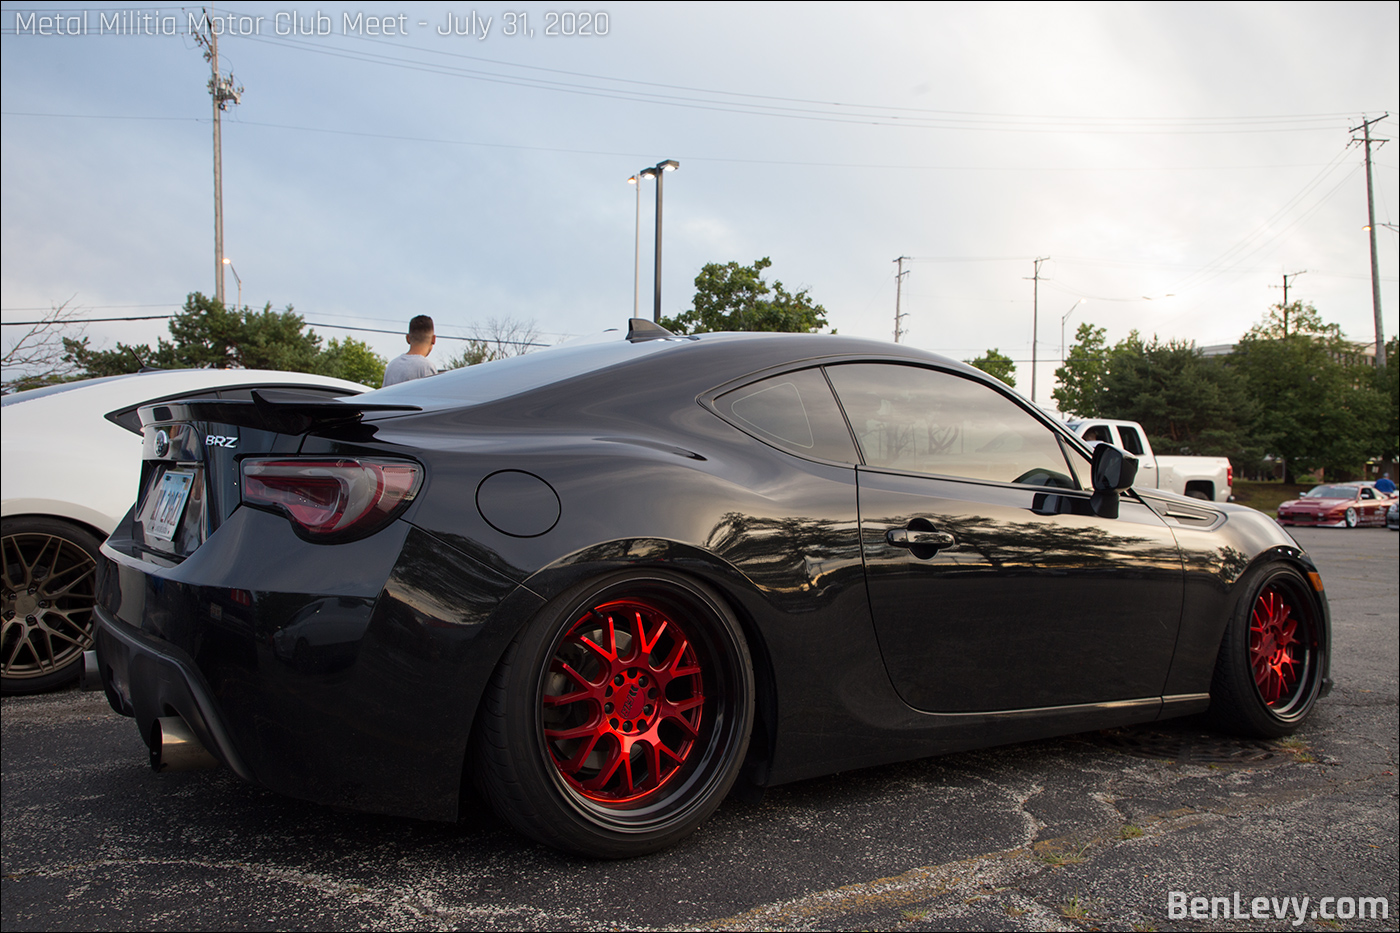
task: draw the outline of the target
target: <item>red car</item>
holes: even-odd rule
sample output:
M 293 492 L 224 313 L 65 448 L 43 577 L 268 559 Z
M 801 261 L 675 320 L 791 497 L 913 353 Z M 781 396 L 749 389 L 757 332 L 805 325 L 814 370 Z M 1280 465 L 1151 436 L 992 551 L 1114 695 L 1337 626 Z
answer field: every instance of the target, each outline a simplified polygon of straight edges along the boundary
M 1353 528 L 1362 525 L 1385 526 L 1387 508 L 1396 500 L 1395 495 L 1386 495 L 1368 484 L 1345 483 L 1317 486 L 1303 494 L 1301 498 L 1284 502 L 1278 508 L 1277 521 L 1283 525 L 1311 525 Z

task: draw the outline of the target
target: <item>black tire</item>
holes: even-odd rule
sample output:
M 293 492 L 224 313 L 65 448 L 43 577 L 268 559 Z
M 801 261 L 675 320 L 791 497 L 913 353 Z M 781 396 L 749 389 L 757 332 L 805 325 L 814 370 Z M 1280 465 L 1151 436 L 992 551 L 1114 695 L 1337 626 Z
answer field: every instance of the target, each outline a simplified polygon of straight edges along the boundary
M 76 679 L 82 667 L 82 652 L 92 646 L 95 620 L 96 580 L 99 539 L 86 528 L 57 519 L 38 517 L 5 518 L 0 534 L 3 538 L 3 628 L 0 638 L 0 660 L 4 661 L 0 689 L 5 695 L 37 693 L 65 685 Z
M 669 846 L 690 833 L 718 807 L 738 776 L 752 728 L 755 690 L 752 663 L 740 625 L 721 598 L 705 584 L 663 571 L 626 571 L 580 586 L 552 601 L 515 639 L 495 672 L 480 706 L 473 751 L 477 780 L 499 814 L 536 841 L 576 854 L 605 858 L 635 857 Z
M 1209 717 L 1218 727 L 1237 734 L 1266 738 L 1276 738 L 1295 732 L 1309 715 L 1319 694 L 1326 660 L 1327 641 L 1317 604 L 1307 580 L 1292 566 L 1275 564 L 1260 569 L 1226 627 L 1212 681 Z
M 1347 508 L 1344 519 L 1346 528 L 1350 529 L 1358 527 L 1359 522 L 1357 512 L 1355 508 Z
M 1188 497 L 1200 500 L 1210 501 L 1210 496 L 1205 492 L 1198 489 L 1191 489 L 1184 494 Z

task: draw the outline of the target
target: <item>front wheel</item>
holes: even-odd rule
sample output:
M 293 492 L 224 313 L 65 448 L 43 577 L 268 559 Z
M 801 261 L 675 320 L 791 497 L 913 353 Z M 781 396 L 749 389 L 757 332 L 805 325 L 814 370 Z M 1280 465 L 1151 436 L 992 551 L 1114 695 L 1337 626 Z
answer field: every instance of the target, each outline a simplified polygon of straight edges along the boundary
M 1349 529 L 1357 527 L 1359 525 L 1357 512 L 1355 508 L 1348 508 L 1345 513 L 1345 526 Z
M 1227 624 L 1212 682 L 1209 716 L 1219 726 L 1231 732 L 1267 738 L 1281 737 L 1297 730 L 1309 714 L 1319 694 L 1325 667 L 1327 644 L 1320 615 L 1307 581 L 1293 567 L 1278 565 L 1264 569 L 1251 584 L 1250 594 Z
M 635 570 L 578 587 L 554 601 L 522 631 L 505 654 L 483 698 L 474 746 L 477 777 L 496 809 L 518 829 L 538 841 L 577 854 L 607 858 L 636 856 L 669 846 L 691 832 L 716 809 L 737 778 L 747 748 L 753 717 L 755 687 L 752 664 L 739 623 L 718 595 L 701 583 L 664 572 Z

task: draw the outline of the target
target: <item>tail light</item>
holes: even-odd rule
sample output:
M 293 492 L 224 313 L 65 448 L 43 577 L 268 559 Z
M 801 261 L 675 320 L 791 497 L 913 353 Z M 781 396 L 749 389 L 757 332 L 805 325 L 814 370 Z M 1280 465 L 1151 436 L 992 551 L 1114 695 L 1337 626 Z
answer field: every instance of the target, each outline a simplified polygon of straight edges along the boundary
M 1233 488 L 1233 467 L 1232 463 L 1227 465 L 1227 486 Z
M 413 462 L 359 459 L 249 459 L 242 461 L 243 503 L 275 509 L 287 515 L 303 535 L 318 539 L 361 537 L 383 526 L 413 498 L 421 484 L 422 468 Z

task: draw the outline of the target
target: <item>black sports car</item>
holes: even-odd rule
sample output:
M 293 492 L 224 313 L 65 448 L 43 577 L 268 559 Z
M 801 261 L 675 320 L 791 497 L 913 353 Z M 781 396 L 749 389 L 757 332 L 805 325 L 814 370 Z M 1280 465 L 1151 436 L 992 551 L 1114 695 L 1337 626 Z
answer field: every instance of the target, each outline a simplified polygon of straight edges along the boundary
M 616 858 L 659 849 L 693 831 L 737 783 L 752 788 L 933 754 L 1209 711 L 1224 728 L 1270 737 L 1294 731 L 1329 686 L 1329 613 L 1317 569 L 1292 539 L 1260 512 L 1130 488 L 1136 461 L 1108 444 L 1089 449 L 995 380 L 963 364 L 900 346 L 828 335 L 716 334 L 684 339 L 639 320 L 629 330 L 341 400 L 191 401 L 145 407 L 141 500 L 103 547 L 96 664 L 112 707 L 135 718 L 158 769 L 208 753 L 247 779 L 297 797 L 372 811 L 451 821 L 470 779 L 526 835 L 573 852 Z

